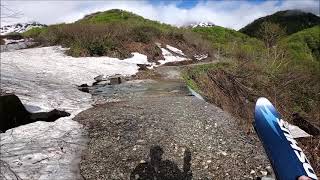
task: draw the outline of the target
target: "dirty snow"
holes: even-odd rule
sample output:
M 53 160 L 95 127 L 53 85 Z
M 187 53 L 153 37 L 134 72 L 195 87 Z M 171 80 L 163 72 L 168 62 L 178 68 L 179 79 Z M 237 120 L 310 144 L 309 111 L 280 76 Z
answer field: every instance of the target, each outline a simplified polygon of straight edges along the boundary
M 3 39 L 5 41 L 5 45 L 9 44 L 14 43 L 24 42 L 26 40 L 24 39 L 20 39 L 18 40 L 6 39 L 7 38 Z
M 169 45 L 166 45 L 166 48 L 172 51 L 173 52 L 174 52 L 180 55 L 185 56 L 185 54 L 180 50 L 176 48 Z
M 1 88 L 6 91 L 12 92 L 16 94 L 26 106 L 33 107 L 39 111 L 48 111 L 54 109 L 64 110 L 71 113 L 71 117 L 61 118 L 54 122 L 36 122 L 11 129 L 0 135 L 1 155 L 0 167 L 1 167 L 0 179 L 16 179 L 17 176 L 23 179 L 60 179 L 79 179 L 78 164 L 80 160 L 81 151 L 84 149 L 87 141 L 85 133 L 81 125 L 71 119 L 76 115 L 76 114 L 90 107 L 92 103 L 91 95 L 77 90 L 76 85 L 80 85 L 86 83 L 90 84 L 94 82 L 94 77 L 102 74 L 105 75 L 120 74 L 125 75 L 132 75 L 139 71 L 137 64 L 148 63 L 146 56 L 138 53 L 133 53 L 133 57 L 123 60 L 106 57 L 95 57 L 75 58 L 64 55 L 64 49 L 56 46 L 50 47 L 27 49 L 0 53 L 1 59 Z

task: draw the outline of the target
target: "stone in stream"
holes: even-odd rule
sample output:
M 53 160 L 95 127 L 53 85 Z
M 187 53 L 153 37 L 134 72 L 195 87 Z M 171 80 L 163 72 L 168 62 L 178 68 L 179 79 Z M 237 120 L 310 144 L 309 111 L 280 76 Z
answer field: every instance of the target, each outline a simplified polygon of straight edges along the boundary
M 112 85 L 121 84 L 122 82 L 122 77 L 120 76 L 112 76 L 114 77 L 110 77 L 110 84 Z
M 52 122 L 56 120 L 61 117 L 71 116 L 70 115 L 70 114 L 66 112 L 57 110 L 55 109 L 49 112 L 30 113 L 30 112 L 26 110 L 26 109 L 20 100 L 16 95 L 12 94 L 5 94 L 7 95 L 0 96 L 0 120 L 1 118 L 0 125 L 0 132 L 4 132 L 9 129 L 38 121 L 41 121 Z
M 79 86 L 78 85 L 78 89 L 83 92 L 88 93 L 89 93 L 89 86 L 87 84 L 83 84 Z

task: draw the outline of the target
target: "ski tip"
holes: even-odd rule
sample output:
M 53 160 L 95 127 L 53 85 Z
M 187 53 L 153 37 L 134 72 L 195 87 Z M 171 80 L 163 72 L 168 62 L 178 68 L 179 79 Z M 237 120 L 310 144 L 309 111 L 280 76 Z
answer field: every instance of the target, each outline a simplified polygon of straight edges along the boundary
M 258 99 L 256 103 L 256 106 L 260 106 L 258 107 L 265 106 L 273 106 L 271 102 L 266 98 L 265 97 L 262 97 L 258 98 Z
M 255 110 L 255 121 L 262 121 L 266 120 L 270 123 L 276 123 L 278 117 L 280 120 L 280 115 L 274 106 L 268 99 L 264 97 L 259 97 L 256 103 Z

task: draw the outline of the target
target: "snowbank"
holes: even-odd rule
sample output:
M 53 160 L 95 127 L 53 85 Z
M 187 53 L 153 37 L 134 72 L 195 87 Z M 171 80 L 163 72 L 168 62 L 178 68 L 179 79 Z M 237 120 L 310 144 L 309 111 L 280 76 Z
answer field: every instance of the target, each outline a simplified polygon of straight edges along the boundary
M 72 114 L 71 117 L 61 118 L 54 122 L 36 122 L 11 129 L 0 135 L 1 157 L 0 165 L 1 169 L 0 178 L 7 179 L 16 179 L 17 176 L 23 179 L 79 179 L 79 174 L 78 170 L 81 152 L 85 147 L 87 141 L 85 132 L 80 124 L 72 120 L 76 114 L 90 107 L 92 103 L 91 95 L 80 91 L 75 87 L 82 84 L 94 82 L 94 77 L 102 74 L 107 75 L 117 74 L 132 75 L 139 71 L 137 64 L 143 64 L 148 63 L 146 56 L 138 53 L 133 53 L 133 57 L 123 60 L 106 57 L 96 57 L 75 58 L 64 55 L 64 50 L 60 47 L 46 47 L 44 48 L 37 48 L 20 50 L 0 53 L 1 59 L 1 88 L 7 91 L 15 93 L 27 107 L 31 107 L 38 111 L 48 111 L 54 109 L 64 110 Z
M 73 112 L 75 110 L 86 108 L 90 103 L 90 94 L 79 92 L 74 86 L 86 83 L 90 84 L 94 82 L 94 77 L 102 74 L 107 75 L 119 74 L 126 75 L 132 75 L 138 72 L 138 66 L 135 64 L 148 64 L 147 57 L 138 53 L 134 53 L 132 58 L 121 60 L 115 58 L 103 57 L 88 57 L 76 58 L 64 55 L 64 50 L 60 47 L 46 47 L 42 48 L 37 48 L 1 53 L 1 64 L 2 86 L 4 89 L 14 93 L 21 98 L 22 102 L 27 105 L 39 106 L 46 111 L 54 109 L 54 108 Z

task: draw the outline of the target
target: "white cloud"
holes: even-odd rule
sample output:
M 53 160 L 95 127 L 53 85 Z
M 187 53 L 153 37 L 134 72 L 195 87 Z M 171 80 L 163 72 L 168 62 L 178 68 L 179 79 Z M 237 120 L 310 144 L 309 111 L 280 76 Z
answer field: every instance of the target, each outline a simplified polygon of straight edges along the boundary
M 116 8 L 130 11 L 150 19 L 179 26 L 192 22 L 205 21 L 209 21 L 221 26 L 227 27 L 235 29 L 239 29 L 247 24 L 260 17 L 271 14 L 279 10 L 294 9 L 301 9 L 319 15 L 319 0 L 297 0 L 293 1 L 289 0 L 285 1 L 267 1 L 260 3 L 254 3 L 246 1 L 201 1 L 194 7 L 188 9 L 178 8 L 178 1 L 172 2 L 161 3 L 154 5 L 147 1 L 138 0 L 136 1 L 3 1 L 5 5 L 10 8 L 23 13 L 23 16 L 16 19 L 1 19 L 1 25 L 16 22 L 37 21 L 41 23 L 49 24 L 65 22 L 72 22 L 83 17 L 84 15 L 99 11 L 103 11 Z M 1 12 L 7 12 L 2 7 Z

